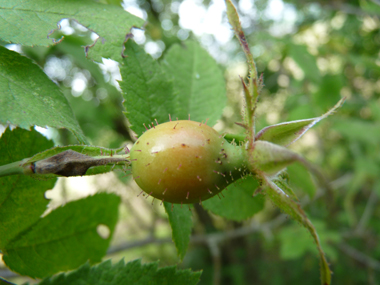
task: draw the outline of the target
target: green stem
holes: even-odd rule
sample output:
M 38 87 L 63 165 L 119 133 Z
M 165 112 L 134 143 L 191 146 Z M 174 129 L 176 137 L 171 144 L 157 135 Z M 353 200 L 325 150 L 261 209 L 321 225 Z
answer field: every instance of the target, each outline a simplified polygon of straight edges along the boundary
M 26 161 L 28 159 L 24 159 L 24 160 L 19 161 L 4 165 L 0 166 L 0 177 L 4 176 L 22 174 L 31 174 L 32 172 L 32 170 L 27 167 L 26 167 L 23 165 Z

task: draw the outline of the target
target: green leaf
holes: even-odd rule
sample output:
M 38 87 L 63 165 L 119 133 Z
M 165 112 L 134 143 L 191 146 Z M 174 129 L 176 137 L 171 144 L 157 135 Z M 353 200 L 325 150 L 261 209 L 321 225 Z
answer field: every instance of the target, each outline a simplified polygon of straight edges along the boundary
M 122 260 L 113 265 L 109 259 L 97 265 L 92 267 L 87 263 L 76 270 L 67 274 L 63 273 L 56 276 L 45 279 L 38 284 L 43 285 L 83 285 L 87 284 L 108 285 L 131 284 L 145 285 L 168 285 L 175 284 L 188 285 L 197 284 L 200 278 L 201 272 L 192 272 L 188 269 L 184 270 L 177 270 L 175 265 L 158 269 L 158 262 L 149 263 L 145 264 L 141 264 L 141 260 L 136 260 L 126 263 Z
M 77 201 L 71 202 L 60 208 L 56 209 L 46 216 L 42 218 L 30 228 L 7 244 L 3 251 L 3 260 L 10 269 L 24 275 L 27 275 L 33 278 L 41 278 L 62 271 L 74 269 L 89 260 L 93 263 L 99 262 L 105 254 L 112 236 L 118 217 L 118 206 L 120 201 L 119 197 L 113 194 L 100 193 Z M 102 236 L 97 232 L 99 226 L 107 227 L 109 233 L 108 237 Z
M 301 257 L 308 252 L 318 254 L 314 243 L 310 238 L 310 234 L 298 225 L 292 224 L 282 229 L 279 234 L 279 238 L 281 242 L 281 248 L 280 252 L 281 258 L 285 260 L 289 260 L 296 259 Z M 313 220 L 313 223 L 318 232 L 320 238 L 320 242 L 322 246 L 325 250 L 327 256 L 331 259 L 336 260 L 338 257 L 338 253 L 337 249 L 335 245 L 340 242 L 342 238 L 340 234 L 334 231 L 327 229 L 325 222 L 317 220 Z M 296 236 L 298 238 L 293 238 Z
M 294 164 L 287 167 L 287 171 L 290 177 L 290 185 L 301 190 L 302 191 L 308 194 L 310 198 L 313 198 L 316 192 L 316 186 L 310 174 L 302 165 L 298 164 Z
M 320 263 L 321 285 L 327 285 L 331 284 L 331 272 L 330 270 L 316 230 L 311 222 L 307 217 L 301 206 L 292 199 L 267 176 L 262 176 L 266 183 L 266 194 L 278 208 L 287 214 L 306 228 L 310 233 L 315 243 L 319 253 Z
M 0 278 L 0 285 L 15 285 L 17 284 L 8 281 L 1 277 Z
M 333 125 L 333 129 L 337 131 L 345 137 L 349 139 L 354 141 L 358 141 L 363 143 L 368 144 L 378 145 L 380 141 L 380 131 L 379 133 L 380 125 L 376 122 L 372 122 L 354 118 L 347 118 L 343 120 L 336 120 Z
M 28 176 L 8 176 L 0 178 L 0 248 L 4 248 L 8 242 L 18 234 L 36 222 L 46 209 L 48 201 L 44 196 L 45 191 L 53 188 L 57 179 L 45 180 L 35 180 Z M 44 149 L 52 146 L 53 142 L 48 140 L 35 130 L 29 131 L 21 129 L 15 129 L 12 131 L 7 128 L 0 140 L 0 165 L 6 164 L 30 156 Z
M 257 195 L 253 197 L 254 190 L 259 186 L 256 179 L 252 177 L 247 177 L 242 180 L 240 180 L 229 186 L 222 192 L 220 194 L 225 196 L 221 199 L 217 196 L 202 202 L 204 208 L 215 214 L 231 220 L 240 221 L 247 219 L 263 209 L 265 200 L 262 195 Z
M 189 113 L 192 120 L 200 122 L 208 120 L 209 124 L 212 126 L 216 124 L 217 120 L 221 118 L 223 108 L 225 107 L 227 97 L 226 96 L 225 80 L 222 71 L 216 62 L 207 51 L 202 48 L 198 42 L 188 40 L 181 45 L 177 44 L 173 45 L 167 52 L 163 61 L 163 67 L 167 73 L 171 75 L 173 79 L 173 85 L 176 96 L 176 113 L 171 114 L 179 119 L 188 119 Z
M 149 55 L 145 53 L 144 49 L 136 44 L 132 41 L 128 41 L 125 45 L 126 47 L 125 54 L 129 56 L 124 59 L 120 67 L 121 75 L 123 79 L 120 84 L 125 101 L 123 103 L 127 111 L 127 115 L 132 129 L 137 135 L 141 135 L 145 131 L 144 122 L 147 127 L 156 120 L 160 123 L 168 121 L 169 115 L 175 113 L 174 98 L 172 88 L 172 84 L 162 70 L 160 65 Z
M 57 128 L 66 128 L 73 132 L 74 134 L 81 143 L 86 143 L 87 141 L 75 118 L 67 100 L 60 90 L 57 85 L 52 82 L 42 70 L 29 59 L 15 52 L 0 46 L 0 123 L 5 124 L 9 123 L 28 129 L 33 125 L 37 125 L 42 127 L 49 126 Z
M 321 77 L 319 69 L 316 62 L 316 58 L 308 52 L 307 47 L 304 45 L 298 45 L 291 43 L 289 45 L 289 55 L 297 64 L 303 71 L 305 74 L 305 78 L 309 79 L 315 83 L 319 83 L 321 81 Z
M 360 1 L 359 2 L 359 3 L 362 10 L 371 15 L 375 14 L 380 15 L 380 8 L 378 2 L 374 1 L 375 2 L 364 0 Z
M 328 116 L 334 113 L 337 109 L 341 107 L 345 100 L 345 98 L 339 100 L 337 104 L 327 112 L 321 116 L 316 118 L 300 120 L 275 124 L 262 129 L 261 131 L 256 134 L 255 140 L 259 140 L 266 141 L 279 145 L 287 147 L 296 141 L 301 137 L 312 127 L 317 123 Z
M 318 90 L 313 95 L 313 102 L 314 108 L 324 108 L 322 109 L 328 108 L 341 98 L 340 92 L 345 83 L 344 81 L 345 77 L 341 75 L 333 75 L 329 74 L 324 76 L 321 81 L 318 85 Z
M 190 241 L 190 237 L 192 228 L 192 213 L 185 204 L 184 206 L 177 204 L 172 204 L 164 201 L 165 210 L 168 215 L 169 220 L 172 230 L 172 238 L 174 242 L 179 256 L 182 261 L 187 251 L 187 249 Z
M 29 46 L 39 45 L 44 46 L 52 45 L 53 41 L 47 37 L 53 29 L 57 28 L 57 24 L 63 19 L 74 19 L 84 26 L 98 34 L 100 38 L 95 45 L 89 52 L 92 58 L 100 62 L 102 57 L 107 58 L 112 58 L 116 60 L 121 60 L 122 43 L 132 26 L 141 27 L 145 21 L 130 14 L 121 7 L 113 5 L 106 5 L 87 0 L 76 1 L 74 0 L 58 0 L 54 1 L 46 0 L 32 0 L 28 1 L 18 0 L 1 1 L 0 8 L 0 16 L 1 38 L 6 41 Z

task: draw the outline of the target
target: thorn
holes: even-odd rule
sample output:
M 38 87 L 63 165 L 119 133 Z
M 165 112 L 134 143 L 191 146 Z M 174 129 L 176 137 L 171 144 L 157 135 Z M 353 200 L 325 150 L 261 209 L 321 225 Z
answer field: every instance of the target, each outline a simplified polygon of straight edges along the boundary
M 178 171 L 181 167 L 182 165 L 181 162 L 177 168 Z
M 160 204 L 160 206 L 163 204 L 164 200 L 163 198 Z
M 131 159 L 131 161 L 137 161 L 137 159 Z
M 111 150 L 110 156 L 112 157 L 113 155 L 113 151 Z
M 200 197 L 199 199 L 199 205 L 203 206 L 202 203 L 202 201 Z
M 155 198 L 153 198 L 151 205 L 153 205 L 153 204 L 155 200 Z
M 144 122 L 143 124 L 146 130 L 149 130 L 146 126 Z
M 219 193 L 217 194 L 219 198 L 220 199 L 221 199 L 219 195 Z
M 161 177 L 158 182 L 159 185 L 161 181 Z
M 169 169 L 167 168 L 165 168 L 163 172 L 164 173 Z
M 187 199 L 189 198 L 189 192 L 187 192 L 186 200 Z
M 135 151 L 137 151 L 141 152 L 141 149 L 135 149 Z
M 222 193 L 221 191 L 220 194 L 221 194 L 224 199 L 225 197 Z
M 125 149 L 125 154 L 130 153 L 130 151 L 128 147 L 127 148 L 127 144 L 124 149 Z
M 173 211 L 174 204 L 172 202 L 171 209 L 172 213 Z
M 149 162 L 146 166 L 145 164 L 145 167 L 150 165 L 150 164 Z
M 167 188 L 163 191 L 162 195 L 166 195 L 165 194 L 167 190 Z
M 134 177 L 133 180 L 140 178 L 140 176 L 136 176 L 138 177 Z
M 178 123 L 172 128 L 175 129 L 178 124 Z
M 188 114 L 188 120 L 192 120 L 190 118 L 190 114 Z
M 214 173 L 221 175 L 224 177 L 225 177 L 225 174 L 217 171 L 213 170 Z
M 123 178 L 128 176 L 132 174 L 133 173 L 129 173 L 123 176 L 121 177 Z
M 209 189 L 207 189 L 210 194 L 213 194 L 211 190 Z
M 169 121 L 173 121 L 171 119 L 171 115 L 169 113 Z
M 191 211 L 190 206 L 190 204 L 188 204 L 189 211 Z
M 247 130 L 248 130 L 248 126 L 242 123 L 236 122 L 235 123 L 235 124 L 244 128 Z
M 205 122 L 205 124 L 206 126 L 209 119 L 208 117 Z
M 221 189 L 215 184 L 215 187 L 219 190 Z
M 149 193 L 145 199 L 147 199 L 153 192 L 153 191 Z
M 199 181 L 203 181 L 202 180 L 198 175 L 197 178 Z
M 145 191 L 141 191 L 137 196 L 138 197 Z
M 155 129 L 154 123 L 152 121 L 151 124 L 154 129 Z
M 157 119 L 155 119 L 156 125 L 158 126 L 159 125 Z

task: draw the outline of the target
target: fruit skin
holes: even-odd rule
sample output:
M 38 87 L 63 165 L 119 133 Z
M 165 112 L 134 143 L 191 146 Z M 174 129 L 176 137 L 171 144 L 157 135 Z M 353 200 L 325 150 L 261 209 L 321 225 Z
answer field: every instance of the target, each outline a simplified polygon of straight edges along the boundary
M 133 178 L 143 191 L 158 199 L 173 203 L 192 203 L 204 201 L 219 193 L 228 185 L 241 177 L 246 164 L 244 147 L 230 144 L 215 130 L 205 124 L 188 120 L 172 121 L 155 126 L 143 134 L 135 143 L 130 152 Z

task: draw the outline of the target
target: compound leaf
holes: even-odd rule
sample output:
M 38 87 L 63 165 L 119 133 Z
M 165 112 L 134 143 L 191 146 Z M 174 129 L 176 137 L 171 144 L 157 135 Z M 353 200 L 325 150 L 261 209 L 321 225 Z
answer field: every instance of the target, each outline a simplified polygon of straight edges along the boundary
M 43 180 L 36 180 L 24 175 L 18 175 L 16 176 L 8 176 L 0 178 L 0 248 L 2 248 L 13 238 L 19 233 L 35 223 L 44 212 L 49 201 L 44 196 L 45 191 L 53 188 L 57 179 Z M 32 155 L 46 148 L 52 147 L 53 142 L 48 140 L 35 130 L 29 131 L 17 128 L 12 131 L 7 128 L 0 140 L 0 165 L 2 165 L 19 160 Z
M 123 79 L 120 84 L 125 101 L 123 103 L 127 111 L 127 115 L 132 129 L 137 135 L 141 135 L 145 130 L 144 123 L 147 127 L 156 120 L 159 122 L 164 122 L 168 121 L 168 115 L 175 113 L 174 100 L 173 98 L 172 83 L 163 72 L 160 65 L 149 55 L 145 53 L 144 49 L 136 44 L 132 41 L 128 41 L 125 45 L 126 47 L 125 54 L 129 56 L 124 59 L 120 67 L 121 75 Z
M 185 255 L 190 241 L 190 237 L 192 228 L 192 212 L 186 207 L 188 206 L 184 206 L 177 204 L 172 204 L 164 201 L 165 211 L 167 212 L 169 220 L 172 230 L 172 238 L 174 242 L 181 260 L 183 259 Z
M 226 92 L 224 76 L 220 68 L 216 62 L 207 51 L 202 48 L 198 42 L 188 40 L 181 45 L 177 44 L 173 45 L 166 53 L 163 63 L 163 67 L 168 74 L 173 78 L 173 83 L 177 112 L 173 114 L 176 118 L 183 119 L 187 119 L 190 113 L 191 119 L 200 122 L 208 120 L 209 124 L 213 126 L 221 116 L 226 103 Z
M 86 143 L 87 141 L 76 119 L 66 98 L 57 85 L 53 83 L 41 69 L 29 59 L 15 52 L 0 46 L 0 123 L 5 124 L 13 124 L 29 130 L 32 125 L 37 125 L 42 127 L 49 126 L 57 128 L 66 128 L 73 132 L 74 134 L 81 143 Z
M 145 285 L 169 285 L 173 284 L 190 285 L 197 284 L 200 278 L 201 272 L 191 272 L 189 269 L 185 270 L 177 270 L 175 265 L 158 269 L 158 263 L 156 262 L 144 264 L 141 264 L 141 260 L 136 260 L 126 263 L 122 260 L 113 265 L 109 259 L 95 266 L 90 267 L 88 263 L 85 264 L 76 270 L 67 274 L 63 273 L 56 276 L 47 278 L 39 283 L 41 285 L 88 285 L 92 284 L 105 285 L 134 284 Z
M 114 228 L 118 218 L 118 206 L 121 198 L 113 194 L 101 193 L 77 201 L 71 202 L 60 208 L 54 210 L 49 214 L 38 221 L 30 228 L 7 244 L 3 251 L 3 260 L 9 268 L 21 274 L 36 278 L 41 278 L 62 271 L 70 270 L 76 268 L 88 260 L 93 263 L 99 262 L 105 254 L 110 242 Z M 98 231 L 101 228 L 105 229 L 106 235 L 102 237 Z
M 243 180 L 238 181 L 231 185 L 226 188 L 220 195 L 224 195 L 223 199 L 216 196 L 203 202 L 202 203 L 204 208 L 210 211 L 215 214 L 231 220 L 240 221 L 247 219 L 251 217 L 255 214 L 263 209 L 265 200 L 262 195 L 252 196 L 258 186 L 258 183 L 256 179 L 252 177 L 248 177 Z
M 292 42 L 289 46 L 289 55 L 299 66 L 303 71 L 304 72 L 306 77 L 315 83 L 319 83 L 321 80 L 321 75 L 319 69 L 317 65 L 316 58 L 308 52 L 307 47 L 304 45 L 300 45 L 292 44 Z
M 98 34 L 100 38 L 92 49 L 90 47 L 90 55 L 96 60 L 100 62 L 102 57 L 107 58 L 112 58 L 116 60 L 121 60 L 121 48 L 126 34 L 128 33 L 132 26 L 141 27 L 145 21 L 126 12 L 122 7 L 114 5 L 107 5 L 88 0 L 74 1 L 76 0 L 31 0 L 27 1 L 23 0 L 7 0 L 0 3 L 0 18 L 1 36 L 4 41 L 29 46 L 36 46 L 34 45 L 47 46 L 52 45 L 53 41 L 48 36 L 62 19 L 74 19 L 79 23 Z

